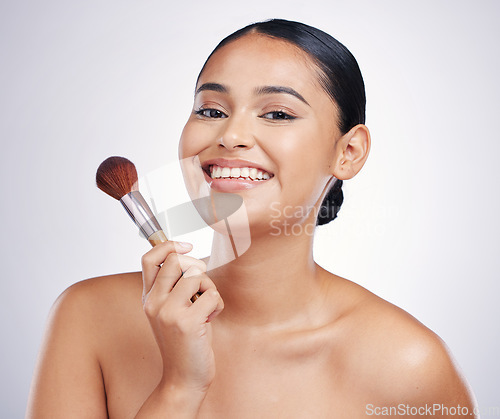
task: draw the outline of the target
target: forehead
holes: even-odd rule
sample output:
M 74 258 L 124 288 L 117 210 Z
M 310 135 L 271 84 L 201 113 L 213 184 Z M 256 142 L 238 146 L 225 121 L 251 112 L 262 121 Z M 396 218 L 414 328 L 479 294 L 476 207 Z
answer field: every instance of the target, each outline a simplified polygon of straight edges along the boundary
M 299 90 L 311 91 L 310 94 L 317 94 L 320 89 L 326 95 L 319 83 L 319 70 L 311 57 L 304 51 L 287 41 L 255 33 L 251 33 L 227 44 L 214 53 L 208 62 L 200 76 L 198 85 L 207 82 L 236 83 L 239 87 L 243 83 L 247 85 L 251 84 L 256 86 L 271 85 L 287 85 Z

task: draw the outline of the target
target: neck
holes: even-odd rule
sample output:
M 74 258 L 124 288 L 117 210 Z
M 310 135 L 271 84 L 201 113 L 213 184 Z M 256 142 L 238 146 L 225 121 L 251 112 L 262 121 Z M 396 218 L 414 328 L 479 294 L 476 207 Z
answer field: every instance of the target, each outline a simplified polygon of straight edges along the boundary
M 221 266 L 214 268 L 216 264 L 233 254 L 234 244 L 231 237 L 215 232 L 211 257 L 208 264 L 208 274 L 215 283 L 224 301 L 225 309 L 218 318 L 224 320 L 255 327 L 268 326 L 285 326 L 304 318 L 322 295 L 322 286 L 319 273 L 320 269 L 313 260 L 313 235 L 305 233 L 301 235 L 283 235 L 275 236 L 267 234 L 254 237 L 248 250 L 240 256 Z

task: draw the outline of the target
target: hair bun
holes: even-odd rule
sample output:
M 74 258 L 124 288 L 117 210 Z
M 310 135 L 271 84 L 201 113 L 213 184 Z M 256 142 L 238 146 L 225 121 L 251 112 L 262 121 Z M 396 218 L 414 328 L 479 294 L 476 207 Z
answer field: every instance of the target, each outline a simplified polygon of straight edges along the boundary
M 323 201 L 320 208 L 317 219 L 317 225 L 324 225 L 328 223 L 336 218 L 344 199 L 342 188 L 343 180 L 337 179 L 333 185 L 328 192 Z

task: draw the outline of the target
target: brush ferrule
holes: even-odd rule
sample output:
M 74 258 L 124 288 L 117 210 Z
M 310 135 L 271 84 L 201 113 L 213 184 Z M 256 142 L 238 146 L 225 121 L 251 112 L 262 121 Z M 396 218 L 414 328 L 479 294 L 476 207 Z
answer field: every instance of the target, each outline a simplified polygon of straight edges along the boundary
M 120 201 L 127 212 L 146 238 L 148 238 L 161 229 L 161 227 L 149 206 L 142 195 L 139 191 L 133 191 L 121 197 Z

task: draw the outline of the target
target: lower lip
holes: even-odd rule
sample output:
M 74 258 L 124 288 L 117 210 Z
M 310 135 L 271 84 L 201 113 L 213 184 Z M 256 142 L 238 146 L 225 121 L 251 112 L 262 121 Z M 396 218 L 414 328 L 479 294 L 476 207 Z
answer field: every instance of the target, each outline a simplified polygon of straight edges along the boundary
M 251 189 L 260 186 L 271 179 L 256 181 L 241 179 L 232 179 L 228 178 L 222 179 L 214 179 L 209 176 L 205 171 L 203 171 L 205 179 L 209 184 L 211 188 L 219 192 L 234 192 Z

